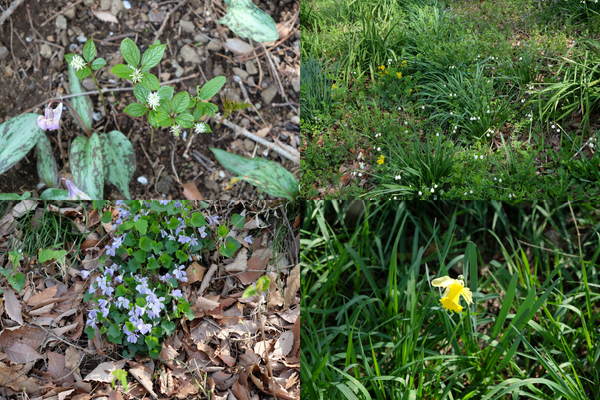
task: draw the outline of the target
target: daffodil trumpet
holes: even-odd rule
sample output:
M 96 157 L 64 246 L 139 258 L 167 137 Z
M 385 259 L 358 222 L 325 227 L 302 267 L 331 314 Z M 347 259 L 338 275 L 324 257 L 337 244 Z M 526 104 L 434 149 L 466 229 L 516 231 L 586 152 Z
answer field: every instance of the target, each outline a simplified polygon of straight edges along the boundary
M 472 304 L 472 292 L 467 288 L 465 286 L 461 276 L 457 279 L 450 278 L 449 276 L 443 276 L 432 280 L 432 286 L 446 288 L 440 300 L 442 307 L 448 310 L 456 312 L 462 312 L 463 308 L 460 304 L 460 297 L 463 297 L 467 304 Z

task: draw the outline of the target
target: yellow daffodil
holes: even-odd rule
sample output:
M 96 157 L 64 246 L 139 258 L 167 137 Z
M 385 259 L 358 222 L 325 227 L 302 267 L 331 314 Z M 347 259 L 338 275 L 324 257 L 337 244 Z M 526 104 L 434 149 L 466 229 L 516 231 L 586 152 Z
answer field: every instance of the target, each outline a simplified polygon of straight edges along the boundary
M 446 288 L 440 301 L 441 304 L 445 309 L 457 312 L 461 312 L 463 308 L 459 303 L 459 300 L 462 295 L 467 304 L 472 304 L 472 294 L 470 290 L 464 286 L 464 282 L 461 275 L 458 279 L 453 279 L 448 276 L 444 276 L 432 280 L 431 284 L 435 287 L 441 287 Z
M 380 165 L 384 164 L 385 160 L 385 156 L 384 155 L 380 155 L 377 160 L 378 161 L 376 161 L 378 165 Z
M 378 66 L 378 69 L 381 71 L 383 71 L 387 68 L 383 65 L 379 65 L 381 66 Z
M 396 72 L 396 78 L 401 79 L 403 75 L 402 76 L 402 72 Z

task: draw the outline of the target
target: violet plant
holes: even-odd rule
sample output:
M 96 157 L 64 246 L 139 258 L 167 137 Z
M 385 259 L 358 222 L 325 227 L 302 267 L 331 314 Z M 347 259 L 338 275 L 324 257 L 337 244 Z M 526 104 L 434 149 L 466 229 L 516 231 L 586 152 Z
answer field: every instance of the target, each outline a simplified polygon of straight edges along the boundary
M 118 216 L 114 222 L 114 236 L 106 248 L 99 268 L 95 271 L 82 270 L 81 276 L 91 282 L 84 300 L 93 306 L 88 311 L 85 331 L 90 339 L 98 334 L 105 335 L 109 342 L 123 346 L 123 356 L 131 357 L 140 352 L 156 358 L 160 352 L 163 338 L 173 333 L 180 318 L 195 319 L 194 313 L 184 295 L 188 279 L 186 271 L 193 255 L 217 249 L 223 257 L 233 257 L 242 244 L 235 237 L 236 230 L 244 226 L 244 217 L 234 214 L 229 221 L 222 221 L 219 216 L 206 215 L 194 209 L 190 201 L 137 201 L 117 202 Z M 106 212 L 102 220 L 106 223 L 112 221 L 111 212 Z M 240 241 L 252 240 L 247 237 Z
M 99 88 L 97 73 L 106 66 L 106 59 L 97 56 L 97 52 L 93 39 L 85 41 L 81 54 L 70 53 L 65 55 L 68 74 L 70 95 L 64 99 L 66 103 L 53 101 L 47 105 L 43 116 L 32 113 L 21 114 L 0 124 L 0 175 L 24 158 L 35 146 L 38 176 L 45 189 L 39 197 L 49 200 L 80 199 L 103 199 L 105 183 L 113 184 L 125 198 L 131 198 L 129 185 L 136 168 L 136 157 L 133 145 L 126 135 L 116 129 L 106 133 L 94 131 L 94 109 L 91 99 L 82 89 L 80 81 L 90 77 Z M 159 42 L 152 44 L 142 53 L 133 40 L 126 38 L 120 43 L 120 53 L 126 64 L 118 64 L 111 68 L 111 73 L 131 83 L 134 96 L 137 101 L 126 106 L 123 111 L 132 117 L 145 117 L 154 132 L 154 128 L 168 128 L 177 139 L 184 129 L 190 129 L 192 134 L 200 134 L 212 132 L 207 120 L 217 115 L 218 107 L 209 100 L 217 94 L 226 82 L 225 76 L 217 76 L 197 89 L 193 96 L 185 90 L 175 94 L 173 86 L 163 85 L 151 71 L 163 58 L 166 45 Z M 59 168 L 46 132 L 50 133 L 59 129 L 63 108 L 68 110 L 83 133 L 71 141 L 69 152 L 70 177 L 59 176 Z M 102 94 L 110 89 L 98 88 L 100 108 L 106 107 L 106 100 Z M 27 193 L 14 198 L 30 197 Z M 12 198 L 3 194 L 2 199 Z

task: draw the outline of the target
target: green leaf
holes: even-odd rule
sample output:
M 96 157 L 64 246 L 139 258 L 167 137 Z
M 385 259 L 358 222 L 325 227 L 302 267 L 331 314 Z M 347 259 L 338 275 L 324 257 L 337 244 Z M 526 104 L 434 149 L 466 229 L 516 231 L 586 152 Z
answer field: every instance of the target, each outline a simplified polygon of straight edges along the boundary
M 257 279 L 256 286 L 257 290 L 263 292 L 267 293 L 270 286 L 271 281 L 269 277 L 266 275 L 264 275 Z
M 86 325 L 85 329 L 84 330 L 86 334 L 90 340 L 94 338 L 96 333 L 96 329 L 89 325 Z
M 147 252 L 150 252 L 153 248 L 153 241 L 147 236 L 141 236 L 139 240 L 139 247 L 143 250 Z
M 156 120 L 159 126 L 164 127 L 168 127 L 173 125 L 172 120 L 167 113 L 161 110 L 157 110 L 159 111 L 156 111 Z
M 158 79 L 155 75 L 148 72 L 147 72 L 143 74 L 143 77 L 139 84 L 141 85 L 152 91 L 157 91 L 160 87 L 160 83 Z
M 78 79 L 78 80 L 82 80 L 86 78 L 91 75 L 92 71 L 89 65 L 75 72 L 75 74 Z
M 67 250 L 43 249 L 38 249 L 38 262 L 42 263 L 53 260 L 60 264 L 65 264 L 65 259 L 67 254 Z
M 74 97 L 70 100 L 72 107 L 68 107 L 72 114 L 76 114 L 78 118 L 74 116 L 76 123 L 83 129 L 87 131 L 92 131 L 93 120 L 92 117 L 93 113 L 92 102 L 88 95 L 83 95 Z M 68 69 L 70 88 L 70 94 L 79 94 L 83 93 L 79 80 L 76 75 L 74 70 L 69 64 Z
M 174 87 L 170 86 L 161 86 L 158 90 L 158 94 L 161 100 L 166 99 L 171 100 L 173 97 L 174 91 Z
M 243 229 L 245 222 L 245 217 L 239 214 L 236 213 L 231 216 L 231 224 L 235 227 L 239 229 Z
M 124 112 L 132 117 L 141 117 L 141 116 L 145 115 L 148 110 L 148 108 L 143 104 L 137 103 L 134 103 L 127 105 L 124 110 Z
M 44 133 L 37 125 L 38 114 L 26 113 L 10 119 L 0 125 L 0 174 L 6 171 L 22 159 L 36 144 Z
M 23 194 L 11 193 L 0 193 L 0 200 L 23 200 L 27 199 L 31 197 L 31 192 L 24 192 Z
M 114 389 L 114 384 L 115 380 L 118 380 L 125 391 L 126 393 L 128 390 L 127 373 L 128 372 L 122 369 L 117 369 L 111 372 L 114 377 L 112 384 Z
M 214 96 L 219 92 L 226 82 L 226 78 L 223 76 L 218 76 L 213 78 L 204 84 L 198 93 L 198 97 L 202 100 L 208 100 Z
M 93 39 L 88 39 L 85 43 L 83 47 L 83 57 L 88 63 L 92 61 L 96 56 L 96 48 Z
M 103 58 L 96 58 L 91 64 L 91 68 L 95 71 L 100 69 L 106 65 L 106 60 Z
M 211 150 L 220 164 L 234 174 L 238 175 L 239 179 L 246 181 L 250 183 L 271 196 L 284 198 L 292 201 L 298 196 L 298 183 L 293 174 L 277 163 L 267 160 L 259 158 L 247 158 L 215 148 L 211 148 Z
M 134 226 L 138 232 L 142 235 L 145 235 L 147 231 L 148 225 L 148 221 L 144 218 L 139 218 L 134 224 Z
M 120 328 L 120 327 L 115 324 L 110 324 L 107 333 L 107 337 L 110 343 L 121 344 L 122 342 L 122 332 Z
M 117 64 L 111 68 L 111 73 L 115 75 L 120 78 L 130 80 L 133 72 L 130 66 L 123 64 Z
M 139 49 L 133 40 L 129 38 L 125 38 L 120 45 L 120 50 L 121 54 L 126 62 L 132 66 L 137 68 L 140 61 L 140 51 Z
M 37 163 L 36 163 L 38 175 L 41 181 L 48 187 L 54 187 L 58 185 L 58 168 L 49 139 L 45 134 L 41 134 L 36 145 L 36 153 Z
M 150 94 L 150 90 L 149 90 L 143 86 L 139 85 L 136 85 L 133 91 L 134 95 L 139 102 L 146 105 L 148 96 Z
M 279 35 L 273 18 L 259 8 L 250 0 L 239 0 L 228 2 L 227 14 L 217 22 L 227 26 L 237 35 L 243 38 L 249 38 L 258 42 L 269 42 L 279 39 Z
M 74 180 L 75 185 L 92 199 L 103 199 L 104 177 L 104 165 L 102 153 L 102 144 L 98 135 L 95 132 L 90 138 L 79 136 L 72 141 L 70 151 L 70 167 Z
M 177 124 L 184 128 L 190 128 L 194 125 L 194 120 L 193 116 L 189 113 L 183 113 L 176 116 L 175 121 Z
M 237 251 L 241 246 L 241 245 L 237 240 L 230 236 L 227 236 L 224 243 L 223 244 L 219 249 L 219 253 L 225 257 L 230 258 L 234 256 Z
M 15 272 L 8 276 L 7 279 L 8 283 L 18 292 L 22 291 L 25 285 L 26 276 L 23 273 L 19 272 Z
M 70 198 L 67 190 L 55 188 L 48 188 L 41 193 L 40 198 L 40 199 L 45 200 L 69 200 Z
M 124 134 L 116 130 L 114 130 L 100 136 L 103 146 L 104 164 L 108 182 L 116 186 L 126 199 L 130 199 L 131 195 L 129 189 L 129 184 L 134 174 L 136 167 L 136 162 L 135 151 L 131 142 Z
M 200 213 L 198 212 L 193 212 L 191 218 L 190 223 L 192 227 L 198 227 L 205 226 L 206 224 L 206 220 L 204 216 Z
M 204 116 L 208 116 L 210 117 L 215 116 L 219 109 L 218 108 L 215 104 L 207 102 L 198 102 L 194 110 L 194 114 L 193 115 L 195 120 L 199 120 Z
M 173 111 L 177 113 L 180 113 L 184 111 L 188 108 L 190 101 L 190 97 L 188 93 L 186 92 L 179 92 L 173 97 L 172 102 Z
M 147 49 L 142 56 L 141 64 L 141 68 L 142 72 L 147 72 L 153 67 L 159 64 L 164 54 L 166 48 L 166 44 L 154 44 Z
M 258 294 L 258 291 L 255 285 L 251 285 L 245 289 L 242 295 L 243 300 L 244 299 L 255 296 Z

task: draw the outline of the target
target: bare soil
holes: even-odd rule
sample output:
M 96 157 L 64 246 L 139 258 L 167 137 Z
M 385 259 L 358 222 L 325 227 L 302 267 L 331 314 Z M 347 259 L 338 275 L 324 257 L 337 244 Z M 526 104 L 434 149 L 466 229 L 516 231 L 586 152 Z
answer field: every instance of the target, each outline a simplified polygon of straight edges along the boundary
M 153 42 L 161 25 L 166 24 L 158 39 L 169 46 L 161 64 L 153 70 L 162 82 L 181 78 L 175 85 L 177 91 L 187 89 L 194 94 L 197 86 L 218 75 L 226 75 L 227 83 L 216 102 L 222 110 L 223 100 L 244 102 L 248 99 L 256 106 L 232 113 L 229 120 L 270 141 L 297 148 L 299 143 L 298 113 L 299 67 L 300 60 L 298 20 L 299 6 L 297 0 L 255 1 L 257 5 L 270 14 L 279 25 L 281 40 L 265 46 L 254 42 L 254 51 L 238 57 L 224 47 L 225 40 L 236 37 L 226 26 L 216 23 L 226 11 L 222 0 L 187 0 L 180 5 L 180 1 L 129 1 L 131 8 L 125 9 L 121 0 L 93 0 L 65 1 L 28 0 L 24 2 L 0 28 L 0 46 L 8 50 L 0 53 L 0 123 L 23 112 L 43 113 L 42 102 L 67 93 L 68 82 L 64 54 L 70 52 L 81 54 L 83 43 L 87 38 L 94 38 L 99 57 L 104 57 L 109 63 L 98 76 L 101 88 L 116 88 L 129 86 L 109 72 L 112 65 L 122 62 L 118 49 L 122 38 L 131 37 L 143 51 Z M 262 156 L 279 162 L 296 174 L 296 166 L 276 153 L 236 134 L 228 128 L 212 121 L 213 134 L 195 135 L 186 155 L 186 140 L 174 138 L 167 130 L 152 130 L 143 120 L 132 118 L 123 113 L 124 107 L 134 100 L 132 92 L 106 93 L 104 107 L 97 95 L 92 95 L 97 118 L 94 128 L 98 133 L 118 129 L 130 138 L 136 150 L 137 168 L 130 186 L 133 198 L 184 198 L 182 184 L 192 182 L 199 190 L 201 198 L 212 199 L 256 198 L 265 196 L 246 183 L 228 184 L 232 176 L 217 163 L 209 149 L 215 147 L 246 156 Z M 27 157 L 0 177 L 0 192 L 39 192 L 35 155 L 31 152 Z M 78 135 L 83 134 L 69 114 L 64 112 L 60 132 L 48 132 L 63 176 L 69 175 L 68 154 L 69 143 Z M 101 20 L 93 13 L 99 11 L 112 13 L 120 23 L 109 23 Z M 107 185 L 104 196 L 110 200 L 122 197 L 115 187 Z M 12 3 L 7 0 L 0 0 L 0 14 Z M 191 57 L 183 58 L 183 47 L 192 47 Z M 85 89 L 96 90 L 90 79 L 83 81 Z M 138 183 L 140 176 L 147 180 L 147 184 Z M 234 81 L 234 75 L 241 76 L 241 83 Z

